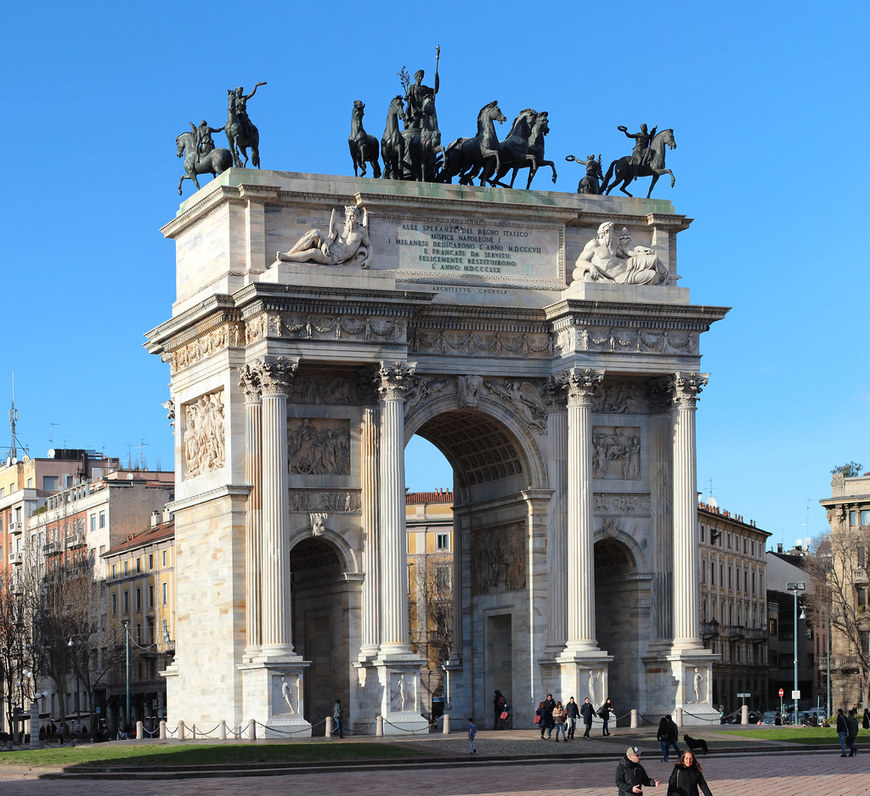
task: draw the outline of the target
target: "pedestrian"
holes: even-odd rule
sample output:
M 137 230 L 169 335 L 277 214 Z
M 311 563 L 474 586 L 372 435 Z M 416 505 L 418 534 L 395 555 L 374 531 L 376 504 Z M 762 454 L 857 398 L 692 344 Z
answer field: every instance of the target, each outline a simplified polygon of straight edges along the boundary
M 580 714 L 579 707 L 576 703 L 573 695 L 565 706 L 567 722 L 567 739 L 574 739 L 577 720 Z
M 660 742 L 663 762 L 668 762 L 669 758 L 669 748 L 673 747 L 678 756 L 682 753 L 678 745 L 678 737 L 679 731 L 677 726 L 670 716 L 663 716 L 658 727 L 657 738 Z
M 472 717 L 469 717 L 467 730 L 469 747 L 470 754 L 476 754 L 475 740 L 477 729 Z
M 862 727 L 865 729 L 870 729 L 870 709 L 865 708 L 863 713 L 862 722 Z
M 553 730 L 555 725 L 553 714 L 553 708 L 548 707 L 547 700 L 540 703 L 539 708 L 541 719 L 540 725 L 541 729 L 541 739 L 544 739 L 545 733 L 548 740 L 551 739 Z
M 612 703 L 610 698 L 607 698 L 601 707 L 598 712 L 599 717 L 603 720 L 602 736 L 611 736 L 608 724 L 613 711 Z
M 496 689 L 494 692 L 493 704 L 494 724 L 494 729 L 499 730 L 504 728 L 504 719 L 501 718 L 502 714 L 507 712 L 507 701 L 506 699 L 500 690 Z
M 585 731 L 583 737 L 586 741 L 590 740 L 590 733 L 593 722 L 594 714 L 594 709 L 589 698 L 588 697 L 584 699 L 584 703 L 580 707 L 580 711 L 585 727 Z
M 560 732 L 564 742 L 567 742 L 566 731 L 566 720 L 567 716 L 566 711 L 561 702 L 562 701 L 558 701 L 552 713 L 555 730 L 555 739 L 558 743 Z
M 847 757 L 846 738 L 848 734 L 848 726 L 846 722 L 846 718 L 841 707 L 837 709 L 836 729 L 841 749 L 841 757 Z
M 629 746 L 624 757 L 617 766 L 615 781 L 619 794 L 643 794 L 643 786 L 659 787 L 659 781 L 650 778 L 640 762 L 642 751 L 636 746 Z
M 545 716 L 546 710 L 544 701 L 541 701 L 538 706 L 535 712 L 535 724 L 539 727 L 541 740 L 543 740 L 546 728 L 546 723 Z
M 338 733 L 338 737 L 343 739 L 343 729 L 342 720 L 343 712 L 340 699 L 336 698 L 333 708 L 333 738 L 337 732 Z
M 855 743 L 859 728 L 857 716 L 857 709 L 853 707 L 849 712 L 846 718 L 846 723 L 848 730 L 846 739 L 846 743 L 850 750 L 849 756 L 855 756 L 859 753 Z
M 685 750 L 670 775 L 667 796 L 699 796 L 699 791 L 708 796 L 713 796 L 703 775 L 701 766 L 691 750 Z

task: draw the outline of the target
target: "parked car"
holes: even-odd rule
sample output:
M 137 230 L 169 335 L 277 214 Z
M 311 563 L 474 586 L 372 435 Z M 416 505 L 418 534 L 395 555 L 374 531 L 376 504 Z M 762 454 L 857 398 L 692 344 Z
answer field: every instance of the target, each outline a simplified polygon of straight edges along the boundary
M 778 711 L 765 711 L 761 717 L 760 723 L 766 725 L 773 725 L 777 723 Z

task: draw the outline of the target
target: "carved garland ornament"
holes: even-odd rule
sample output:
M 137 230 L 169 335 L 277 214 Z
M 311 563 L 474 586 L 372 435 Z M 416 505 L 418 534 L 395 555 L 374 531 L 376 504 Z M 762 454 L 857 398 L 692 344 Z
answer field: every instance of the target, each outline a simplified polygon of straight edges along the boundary
M 547 333 L 491 332 L 448 330 L 431 330 L 415 329 L 410 332 L 409 346 L 411 351 L 428 353 L 473 355 L 484 354 L 498 356 L 520 356 L 526 358 L 548 358 L 553 355 L 554 347 L 551 336 Z

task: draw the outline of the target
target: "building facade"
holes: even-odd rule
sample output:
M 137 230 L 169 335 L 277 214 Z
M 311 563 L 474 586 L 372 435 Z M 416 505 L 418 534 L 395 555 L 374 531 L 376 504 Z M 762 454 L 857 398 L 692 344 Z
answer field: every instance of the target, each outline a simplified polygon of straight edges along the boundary
M 754 521 L 744 522 L 743 517 L 721 509 L 714 503 L 701 503 L 698 508 L 700 536 L 701 624 L 705 647 L 717 656 L 712 668 L 712 703 L 723 707 L 727 714 L 746 704 L 753 709 L 762 709 L 766 703 L 768 688 L 768 620 L 765 547 L 770 534 L 756 527 Z M 750 697 L 737 698 L 738 693 L 749 693 Z

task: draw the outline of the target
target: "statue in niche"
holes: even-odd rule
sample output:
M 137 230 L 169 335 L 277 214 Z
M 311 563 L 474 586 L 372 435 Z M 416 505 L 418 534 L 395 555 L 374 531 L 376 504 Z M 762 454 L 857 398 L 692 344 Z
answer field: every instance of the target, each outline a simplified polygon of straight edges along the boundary
M 185 478 L 191 478 L 223 467 L 225 458 L 224 437 L 224 411 L 222 393 L 218 392 L 200 398 L 186 406 L 184 438 L 183 444 Z
M 313 536 L 322 536 L 325 530 L 325 524 L 328 517 L 328 513 L 316 512 L 309 515 L 311 526 L 311 532 Z
M 600 673 L 594 669 L 590 669 L 588 675 L 588 695 L 591 703 L 595 706 L 600 704 L 598 685 L 600 677 Z
M 587 243 L 577 260 L 573 276 L 575 280 L 586 281 L 595 281 L 642 285 L 663 283 L 668 279 L 668 268 L 660 262 L 654 249 L 639 246 L 632 249 L 630 235 L 625 227 L 617 240 L 614 233 L 614 222 L 603 222 L 599 227 L 595 238 Z
M 692 673 L 692 686 L 694 699 L 689 701 L 693 701 L 697 704 L 705 702 L 706 698 L 704 676 L 700 669 L 695 667 Z
M 407 709 L 406 704 L 407 700 L 405 674 L 394 675 L 391 691 L 391 710 L 396 711 L 403 711 Z
M 363 208 L 361 224 L 358 207 L 352 206 L 345 206 L 345 224 L 341 230 L 337 230 L 335 224 L 335 210 L 332 211 L 328 232 L 325 236 L 319 229 L 312 229 L 305 233 L 286 254 L 279 251 L 276 256 L 279 261 L 304 263 L 310 262 L 328 265 L 346 264 L 367 269 L 370 252 L 367 212 Z
M 459 383 L 460 405 L 473 408 L 478 406 L 480 393 L 483 383 L 482 377 L 478 375 L 467 375 L 459 377 Z
M 296 712 L 293 702 L 293 689 L 287 681 L 285 677 L 281 677 L 282 683 L 281 688 L 282 698 L 284 701 L 290 714 L 295 714 Z

